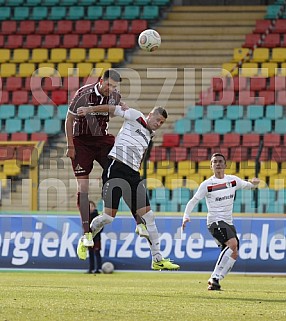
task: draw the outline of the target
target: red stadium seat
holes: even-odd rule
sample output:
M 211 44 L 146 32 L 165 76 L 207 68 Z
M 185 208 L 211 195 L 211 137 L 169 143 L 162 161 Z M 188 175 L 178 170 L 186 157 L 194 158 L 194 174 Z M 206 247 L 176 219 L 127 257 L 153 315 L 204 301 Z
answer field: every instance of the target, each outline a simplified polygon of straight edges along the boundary
M 282 90 L 277 92 L 277 97 L 276 104 L 281 105 L 286 105 L 286 90 Z
M 277 77 L 272 77 L 270 78 L 269 89 L 274 91 L 278 91 L 286 88 L 286 77 L 276 76 Z
M 43 90 L 48 91 L 52 91 L 61 87 L 62 83 L 61 78 L 59 77 L 48 77 L 44 79 L 43 86 L 42 85 Z
M 43 43 L 42 47 L 45 48 L 51 49 L 56 48 L 60 46 L 60 36 L 58 35 L 46 35 L 44 39 L 44 43 Z
M 197 162 L 210 159 L 209 158 L 208 153 L 208 149 L 204 147 L 194 147 L 190 148 L 190 159 L 193 161 Z
M 80 86 L 80 81 L 78 77 L 64 77 L 63 80 L 63 84 L 62 89 L 68 91 L 72 91 L 77 90 Z
M 33 154 L 38 156 L 38 152 L 35 147 L 36 146 L 18 146 L 16 149 L 16 159 L 22 162 L 31 162 L 33 157 Z
M 273 91 L 267 90 L 263 90 L 259 92 L 259 97 L 257 99 L 256 103 L 259 104 L 266 105 L 270 105 L 275 104 L 275 92 Z
M 235 103 L 235 92 L 232 90 L 223 90 L 225 91 L 220 91 L 219 94 L 218 101 L 214 102 L 217 104 L 223 105 L 224 106 L 231 105 Z
M 263 47 L 269 48 L 280 47 L 280 35 L 278 34 L 267 34 L 265 38 L 263 43 Z
M 110 24 L 109 20 L 97 20 L 94 22 L 94 26 L 93 33 L 98 35 L 101 34 L 105 34 L 110 33 Z
M 208 147 L 212 147 L 219 146 L 220 144 L 220 135 L 216 133 L 206 133 L 202 135 L 202 144 L 200 146 Z
M 23 45 L 23 37 L 24 36 L 16 34 L 18 35 L 9 35 L 5 44 L 5 48 L 15 49 L 17 48 L 21 48 Z
M 54 29 L 54 33 L 57 34 L 63 35 L 64 34 L 69 34 L 73 32 L 73 21 L 69 20 L 58 20 L 56 24 L 56 28 Z
M 56 90 L 52 91 L 52 97 L 51 95 L 52 102 L 56 105 L 67 104 L 68 102 L 67 91 L 63 90 Z
M 0 141 L 8 141 L 8 133 L 0 133 Z M 1 156 L 0 158 L 1 160 Z
M 42 37 L 41 35 L 37 35 L 33 34 L 34 35 L 28 35 L 26 36 L 26 40 L 23 46 L 25 48 L 30 49 L 37 48 L 41 48 L 42 46 Z
M 185 147 L 190 147 L 199 146 L 200 142 L 200 135 L 196 133 L 185 133 L 183 136 L 182 146 Z
M 111 30 L 110 32 L 114 34 L 123 34 L 128 32 L 128 28 L 129 28 L 127 20 L 114 20 L 112 24 Z
M 25 90 L 17 90 L 12 93 L 12 104 L 16 105 L 27 104 L 28 102 L 28 92 Z
M 243 105 L 248 105 L 255 104 L 255 93 L 252 91 L 240 91 L 239 93 L 238 104 Z
M 38 26 L 36 30 L 36 34 L 47 35 L 53 34 L 54 32 L 54 21 L 50 20 L 41 20 L 38 22 Z
M 235 91 L 246 90 L 248 87 L 248 79 L 249 78 L 240 76 L 236 76 L 230 79 L 230 85 L 228 89 L 230 90 L 233 89 Z
M 253 48 L 255 45 L 260 46 L 260 34 L 247 34 L 245 37 L 245 42 L 242 47 L 247 48 Z
M 229 156 L 229 148 L 221 146 L 216 146 L 212 148 L 211 149 L 211 155 L 215 153 L 220 153 L 224 155 L 227 160 Z
M 273 160 L 280 163 L 281 162 L 282 162 L 286 161 L 286 147 L 284 146 L 277 146 L 272 148 L 272 155 L 271 160 Z
M 82 35 L 83 34 L 91 33 L 92 29 L 92 24 L 90 20 L 78 20 L 76 21 L 75 22 L 75 28 L 73 32 L 73 33 Z
M 48 135 L 45 133 L 41 133 L 37 132 L 39 133 L 32 133 L 31 136 L 31 141 L 47 141 L 48 139 Z
M 163 139 L 162 146 L 165 147 L 174 147 L 179 146 L 180 142 L 180 138 L 179 134 L 173 133 L 165 133 L 167 134 L 163 134 Z
M 274 133 L 265 133 L 263 137 L 263 142 L 265 147 L 280 146 L 281 144 L 281 138 L 280 134 Z
M 31 103 L 37 106 L 39 105 L 46 104 L 50 104 L 52 103 L 47 92 L 40 90 L 36 91 L 33 91 L 32 96 Z
M 6 83 L 6 87 L 5 85 L 6 90 L 11 91 L 19 90 L 23 88 L 22 81 L 23 78 L 19 77 L 9 77 L 8 79 L 7 77 Z
M 166 160 L 167 158 L 167 149 L 163 147 L 156 146 L 151 149 L 150 158 L 148 158 L 152 161 L 159 161 Z
M 248 160 L 248 149 L 249 148 L 245 147 L 237 146 L 239 147 L 234 147 L 230 148 L 229 159 L 229 160 L 238 162 Z
M 260 135 L 258 134 L 245 134 L 243 135 L 242 136 L 242 146 L 247 147 L 255 147 L 259 146 L 260 142 Z
M 11 140 L 14 141 L 28 141 L 28 134 L 23 132 L 15 132 L 17 133 L 12 133 L 11 136 Z
M 136 36 L 132 34 L 121 34 L 119 37 L 119 41 L 117 47 L 120 48 L 130 49 L 135 47 L 136 45 Z
M 200 97 L 200 101 L 198 102 L 202 105 L 207 105 L 214 104 L 215 102 L 215 94 L 212 90 L 209 90 L 201 92 Z
M 33 91 L 38 90 L 42 88 L 42 78 L 40 77 L 28 77 L 26 78 L 25 79 L 25 90 L 29 91 Z
M 132 33 L 136 35 L 140 34 L 143 31 L 148 28 L 147 20 L 143 20 L 137 19 L 136 20 L 132 20 L 131 23 L 129 31 L 129 33 Z
M 213 91 L 217 92 L 217 91 L 219 92 L 227 88 L 227 86 L 228 78 L 224 77 L 213 77 L 211 81 L 212 83 L 212 87 Z
M 8 104 L 10 99 L 9 98 L 9 92 L 5 90 L 1 90 L 0 95 L 0 104 Z
M 77 48 L 79 44 L 79 35 L 73 34 L 67 34 L 63 36 L 63 42 L 61 46 L 63 48 Z
M 261 151 L 261 152 L 259 160 L 262 161 L 266 161 L 270 160 L 270 152 L 269 148 L 265 147 L 263 147 Z M 251 160 L 255 160 L 257 157 L 259 150 L 260 152 L 259 147 L 252 147 L 251 150 L 250 154 L 250 158 Z
M 98 41 L 98 36 L 94 34 L 84 34 L 82 37 L 80 44 L 79 42 L 79 47 L 82 48 L 92 48 L 97 47 Z
M 179 162 L 185 160 L 187 160 L 187 148 L 183 147 L 172 147 L 170 150 L 170 161 Z
M 253 91 L 258 91 L 262 90 L 266 88 L 266 78 L 256 77 L 252 78 L 250 78 L 250 90 Z
M 278 19 L 278 21 L 277 19 L 274 27 L 272 31 L 274 33 L 284 33 L 282 34 L 286 33 L 286 20 L 284 19 Z
M 270 27 L 272 22 L 270 21 L 272 20 L 261 19 L 263 20 L 256 20 L 255 30 L 254 28 L 253 33 L 263 33 Z
M 225 133 L 223 137 L 223 144 L 221 144 L 225 147 L 233 147 L 240 146 L 240 134 L 236 133 Z
M 15 150 L 15 146 L 0 146 L 0 160 L 2 160 L 13 159 L 14 157 Z
M 4 45 L 4 39 L 5 41 L 4 35 L 0 35 L 0 47 L 2 47 L 3 49 Z
M 20 34 L 24 35 L 33 34 L 35 33 L 35 28 L 36 24 L 35 21 L 31 20 L 23 20 L 19 22 L 19 27 L 17 33 Z
M 101 40 L 98 45 L 98 48 L 112 48 L 116 47 L 117 40 L 116 35 L 112 34 L 105 34 L 101 35 Z
M 7 35 L 15 34 L 17 31 L 17 23 L 16 21 L 8 20 L 6 21 L 2 21 L 1 23 L 1 27 L 0 34 Z

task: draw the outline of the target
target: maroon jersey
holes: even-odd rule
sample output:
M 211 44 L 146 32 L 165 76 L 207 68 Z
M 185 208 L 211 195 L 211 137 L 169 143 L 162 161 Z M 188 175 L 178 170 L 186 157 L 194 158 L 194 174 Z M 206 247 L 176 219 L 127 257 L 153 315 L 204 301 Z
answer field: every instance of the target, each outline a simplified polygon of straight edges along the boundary
M 89 84 L 82 87 L 77 91 L 69 106 L 69 112 L 75 116 L 75 120 L 73 126 L 73 136 L 87 135 L 98 136 L 104 136 L 108 134 L 107 130 L 108 126 L 107 124 L 109 121 L 109 112 L 95 112 L 87 114 L 85 117 L 77 117 L 77 109 L 80 107 L 87 107 L 92 106 L 109 104 L 110 105 L 118 105 L 120 101 L 121 97 L 120 93 L 116 90 L 111 93 L 109 97 L 106 97 L 100 94 L 99 89 L 98 91 L 99 82 L 95 83 Z

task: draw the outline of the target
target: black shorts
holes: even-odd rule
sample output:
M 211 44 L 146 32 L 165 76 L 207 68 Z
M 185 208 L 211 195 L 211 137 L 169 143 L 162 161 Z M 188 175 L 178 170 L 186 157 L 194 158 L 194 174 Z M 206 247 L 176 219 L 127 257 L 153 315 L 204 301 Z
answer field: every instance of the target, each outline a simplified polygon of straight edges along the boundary
M 140 173 L 134 170 L 126 164 L 120 162 L 110 158 L 108 165 L 103 172 L 102 176 L 104 185 L 102 191 L 102 195 L 104 202 L 104 206 L 108 208 L 114 209 L 118 209 L 121 196 L 123 198 L 133 214 L 135 214 L 138 209 L 145 207 L 150 206 L 150 204 L 145 185 L 143 181 L 140 177 Z
M 218 241 L 220 247 L 221 245 L 222 249 L 224 249 L 226 245 L 225 244 L 228 240 L 232 238 L 236 238 L 238 243 L 238 249 L 239 247 L 239 241 L 237 235 L 236 229 L 235 229 L 234 225 L 230 225 L 223 221 L 219 221 L 219 222 L 215 223 L 217 222 L 212 223 L 208 228 L 209 231 L 214 238 Z

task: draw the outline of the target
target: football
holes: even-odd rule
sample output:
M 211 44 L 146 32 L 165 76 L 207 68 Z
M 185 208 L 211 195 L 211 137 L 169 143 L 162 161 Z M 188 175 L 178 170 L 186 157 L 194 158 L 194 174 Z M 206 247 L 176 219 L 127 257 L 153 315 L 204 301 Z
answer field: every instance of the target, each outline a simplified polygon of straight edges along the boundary
M 161 37 L 159 33 L 155 30 L 151 29 L 147 29 L 142 32 L 141 33 L 138 38 L 138 43 L 141 49 L 151 52 L 156 50 L 160 47 L 161 43 Z
M 106 262 L 102 264 L 102 272 L 105 274 L 109 274 L 113 273 L 114 269 L 114 265 L 110 262 Z

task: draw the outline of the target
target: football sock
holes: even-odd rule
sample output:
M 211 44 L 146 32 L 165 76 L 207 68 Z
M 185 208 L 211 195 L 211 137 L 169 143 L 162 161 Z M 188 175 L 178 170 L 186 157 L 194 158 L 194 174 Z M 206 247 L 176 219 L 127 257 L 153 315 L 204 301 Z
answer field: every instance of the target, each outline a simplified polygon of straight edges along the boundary
M 143 215 L 142 217 L 146 223 L 146 226 L 149 233 L 149 238 L 152 244 L 150 245 L 151 253 L 153 257 L 153 261 L 160 261 L 162 260 L 162 256 L 160 252 L 160 246 L 159 237 L 160 237 L 156 226 L 154 214 L 152 210 L 150 210 L 150 211 Z
M 90 232 L 90 229 L 89 224 L 90 226 L 89 217 L 89 204 L 88 193 L 77 192 L 77 206 L 79 210 L 81 218 L 82 224 L 83 232 L 86 233 Z
M 229 257 L 229 258 L 222 270 L 221 269 L 220 275 L 220 279 L 223 279 L 231 270 L 236 261 L 236 260 L 231 257 Z
M 229 247 L 226 247 L 220 254 L 217 261 L 213 272 L 210 278 L 221 279 L 221 272 L 225 266 L 227 262 L 230 258 L 230 257 L 233 252 Z

